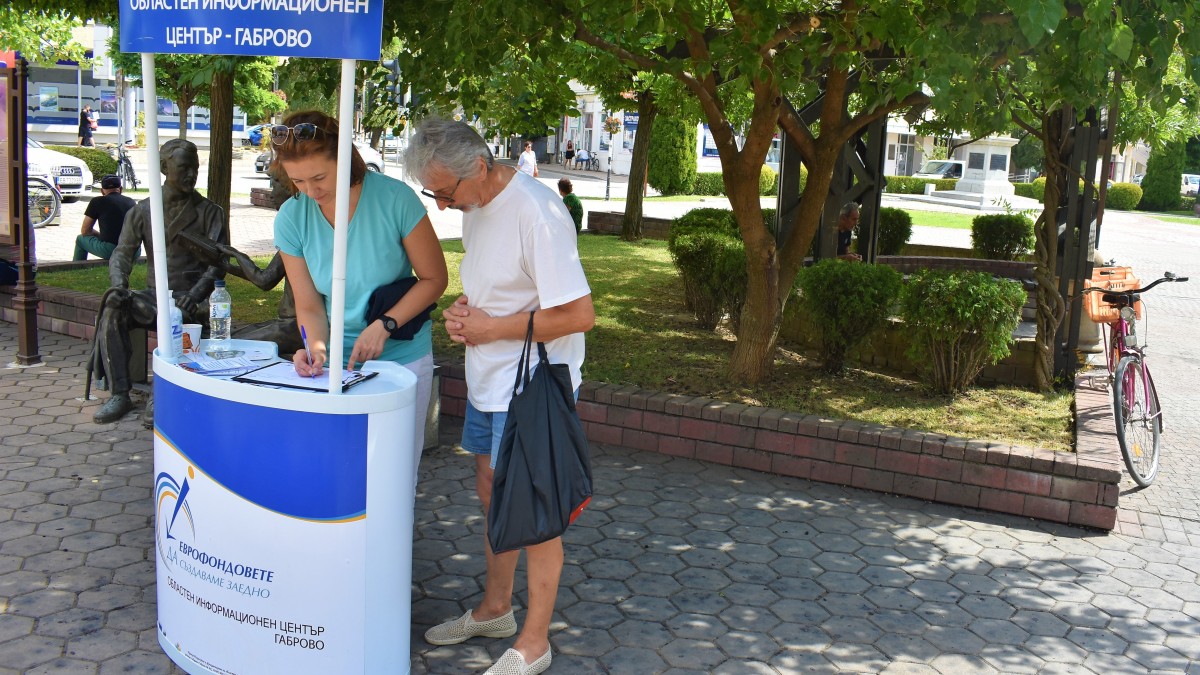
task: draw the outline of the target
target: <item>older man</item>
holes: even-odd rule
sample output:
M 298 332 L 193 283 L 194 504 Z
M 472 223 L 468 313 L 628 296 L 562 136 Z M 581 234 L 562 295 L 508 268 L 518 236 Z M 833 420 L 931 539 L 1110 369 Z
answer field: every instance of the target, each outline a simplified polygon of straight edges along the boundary
M 133 407 L 130 398 L 129 358 L 132 352 L 128 329 L 132 327 L 155 327 L 157 317 L 149 200 L 143 200 L 127 214 L 120 238 L 109 262 L 110 285 L 98 322 L 93 350 L 93 372 L 102 371 L 110 381 L 111 397 L 93 416 L 96 424 L 117 421 Z M 207 319 L 207 301 L 215 280 L 225 277 L 225 270 L 199 261 L 183 243 L 182 231 L 225 244 L 230 243 L 222 209 L 195 191 L 199 163 L 196 145 L 183 139 L 173 139 L 161 147 L 160 168 L 165 177 L 162 194 L 165 226 L 168 279 L 174 302 L 182 311 L 185 322 L 202 323 Z M 147 255 L 147 289 L 139 291 L 129 290 L 129 276 L 140 247 Z
M 459 270 L 465 294 L 443 313 L 450 339 L 465 345 L 468 402 L 461 446 L 476 456 L 476 489 L 485 512 L 490 506 L 496 456 L 530 315 L 534 311 L 534 340 L 546 343 L 552 362 L 568 364 L 573 386 L 578 389 L 584 352 L 584 333 L 594 325 L 594 312 L 590 290 L 579 259 L 573 222 L 565 206 L 552 189 L 528 175 L 494 162 L 491 151 L 475 130 L 465 123 L 434 119 L 420 124 L 405 156 L 407 172 L 426 188 L 421 193 L 434 200 L 439 209 L 463 210 L 463 244 L 466 251 Z M 529 599 L 521 636 L 486 673 L 542 673 L 552 661 L 548 635 L 563 562 L 561 537 L 526 548 Z M 429 643 L 439 645 L 457 644 L 473 637 L 509 637 L 518 631 L 511 605 L 515 571 L 520 551 L 494 554 L 484 536 L 487 571 L 484 595 L 477 609 L 430 629 L 424 636 Z
M 837 257 L 844 260 L 861 261 L 861 256 L 850 251 L 852 235 L 860 220 L 860 208 L 857 203 L 847 202 L 840 210 L 837 225 Z

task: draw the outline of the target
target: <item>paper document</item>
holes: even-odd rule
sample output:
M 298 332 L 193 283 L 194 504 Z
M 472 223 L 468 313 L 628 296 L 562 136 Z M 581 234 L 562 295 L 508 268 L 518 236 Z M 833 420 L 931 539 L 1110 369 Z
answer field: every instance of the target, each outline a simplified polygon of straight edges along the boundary
M 196 354 L 194 360 L 179 363 L 180 367 L 195 373 L 217 377 L 243 374 L 260 367 L 260 365 L 245 357 L 240 357 L 224 359 L 215 359 L 202 354 Z
M 234 381 L 253 384 L 293 388 L 315 391 L 329 391 L 330 371 L 326 370 L 316 378 L 299 375 L 291 362 L 282 362 L 268 365 L 233 378 Z M 353 371 L 345 370 L 342 375 L 342 392 L 375 376 L 376 372 Z

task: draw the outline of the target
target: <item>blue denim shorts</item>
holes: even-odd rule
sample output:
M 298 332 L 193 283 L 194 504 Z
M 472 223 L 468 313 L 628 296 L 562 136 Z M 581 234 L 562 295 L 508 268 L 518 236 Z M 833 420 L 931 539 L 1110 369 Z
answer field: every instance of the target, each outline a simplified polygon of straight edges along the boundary
M 479 455 L 490 455 L 490 468 L 495 469 L 497 461 L 499 447 L 508 413 L 504 411 L 494 412 L 481 412 L 468 401 L 464 422 L 461 445 L 468 453 Z M 578 388 L 573 392 L 576 402 L 578 399 Z
M 461 445 L 467 452 L 477 455 L 491 455 L 490 466 L 494 469 L 496 465 L 498 451 L 507 416 L 507 411 L 491 412 L 483 412 L 478 410 L 468 401 L 464 422 Z

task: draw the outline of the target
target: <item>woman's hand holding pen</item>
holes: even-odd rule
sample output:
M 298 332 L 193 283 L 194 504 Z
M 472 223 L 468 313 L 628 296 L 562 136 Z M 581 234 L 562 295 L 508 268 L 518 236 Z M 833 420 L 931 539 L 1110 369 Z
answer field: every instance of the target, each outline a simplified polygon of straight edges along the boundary
M 311 356 L 308 351 L 304 349 L 297 351 L 293 357 L 293 362 L 298 374 L 305 377 L 315 377 L 324 373 L 323 366 L 327 358 L 325 348 L 314 346 Z

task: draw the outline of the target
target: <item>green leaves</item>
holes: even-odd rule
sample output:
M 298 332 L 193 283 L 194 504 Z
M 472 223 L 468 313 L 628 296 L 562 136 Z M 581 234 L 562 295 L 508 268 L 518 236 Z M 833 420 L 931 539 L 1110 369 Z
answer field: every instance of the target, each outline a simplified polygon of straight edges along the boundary
M 1113 55 L 1122 61 L 1127 61 L 1131 54 L 1134 43 L 1134 30 L 1127 25 L 1118 23 L 1107 45 L 1107 50 Z
M 1054 33 L 1066 15 L 1065 3 L 1061 0 L 1023 0 L 1025 1 L 1009 3 L 1013 13 L 1017 18 L 1019 28 L 1030 44 L 1037 44 L 1045 35 Z

